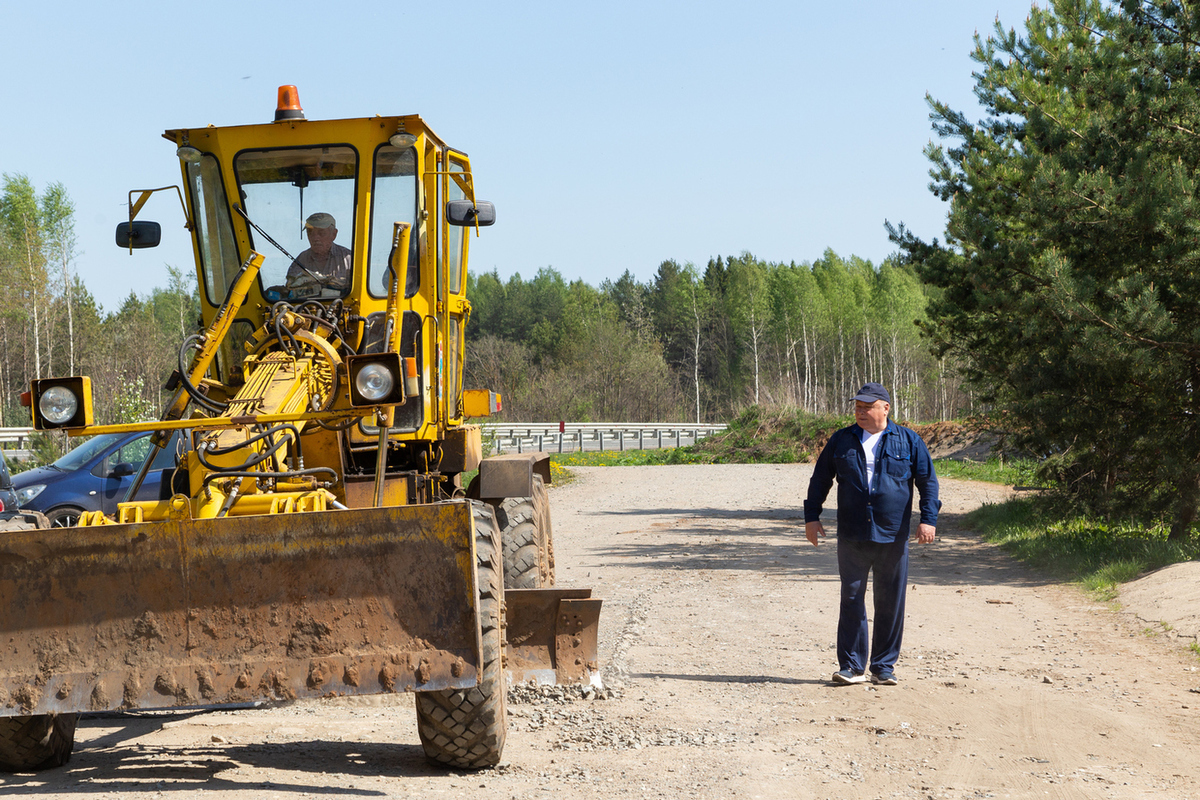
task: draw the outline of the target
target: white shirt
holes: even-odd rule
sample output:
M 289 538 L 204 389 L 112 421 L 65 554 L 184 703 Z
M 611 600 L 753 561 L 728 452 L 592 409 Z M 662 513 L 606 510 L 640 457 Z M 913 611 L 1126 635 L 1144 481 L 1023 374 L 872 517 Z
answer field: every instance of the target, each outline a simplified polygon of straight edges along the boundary
M 872 484 L 875 467 L 875 449 L 884 430 L 872 435 L 863 429 L 861 441 L 865 456 L 867 483 L 868 493 Z

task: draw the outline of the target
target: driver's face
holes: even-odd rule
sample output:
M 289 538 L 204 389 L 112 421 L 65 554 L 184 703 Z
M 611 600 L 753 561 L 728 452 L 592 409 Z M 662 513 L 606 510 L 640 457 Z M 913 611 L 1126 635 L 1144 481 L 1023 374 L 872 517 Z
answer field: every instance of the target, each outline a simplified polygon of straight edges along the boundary
M 311 251 L 316 256 L 324 256 L 328 254 L 335 239 L 337 234 L 337 229 L 333 227 L 323 228 L 314 228 L 307 228 L 307 233 Z

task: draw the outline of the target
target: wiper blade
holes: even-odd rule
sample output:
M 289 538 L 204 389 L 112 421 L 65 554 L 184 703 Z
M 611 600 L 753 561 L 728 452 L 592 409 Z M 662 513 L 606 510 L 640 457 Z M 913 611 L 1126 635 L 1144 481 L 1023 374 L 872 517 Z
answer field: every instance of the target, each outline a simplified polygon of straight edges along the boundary
M 251 219 L 240 205 L 234 204 L 233 208 L 245 221 L 259 233 L 272 245 L 290 260 L 294 262 L 296 259 L 285 249 Z

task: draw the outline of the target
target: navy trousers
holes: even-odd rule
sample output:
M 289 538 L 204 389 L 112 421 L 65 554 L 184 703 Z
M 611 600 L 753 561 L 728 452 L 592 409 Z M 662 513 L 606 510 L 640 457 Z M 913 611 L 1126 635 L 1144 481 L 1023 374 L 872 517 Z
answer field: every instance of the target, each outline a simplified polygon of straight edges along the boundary
M 837 653 L 839 668 L 863 673 L 869 665 L 873 673 L 893 669 L 899 654 L 903 632 L 908 565 L 908 540 L 886 543 L 856 541 L 838 538 L 838 562 L 841 581 L 841 599 L 837 638 Z M 866 580 L 873 570 L 874 629 L 868 661 L 868 623 L 865 604 Z

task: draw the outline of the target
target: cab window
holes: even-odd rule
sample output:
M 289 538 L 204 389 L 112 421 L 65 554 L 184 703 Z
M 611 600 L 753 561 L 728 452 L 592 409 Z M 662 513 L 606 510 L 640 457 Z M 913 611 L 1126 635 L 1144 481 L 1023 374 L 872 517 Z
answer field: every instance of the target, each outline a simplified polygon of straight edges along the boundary
M 217 159 L 206 153 L 200 161 L 186 164 L 189 191 L 191 198 L 198 250 L 204 275 L 203 288 L 211 304 L 218 305 L 223 301 L 240 266 L 219 166 Z
M 404 222 L 414 225 L 410 238 L 408 269 L 402 289 L 405 297 L 414 296 L 420 287 L 420 272 L 418 256 L 419 232 L 415 227 L 417 202 L 416 155 L 414 148 L 399 149 L 385 144 L 376 150 L 373 169 L 373 197 L 368 288 L 373 297 L 386 297 L 389 290 L 387 274 L 388 262 L 391 251 L 395 222 Z
M 448 291 L 454 295 L 462 292 L 465 232 L 465 228 L 447 224 L 447 275 Z M 451 201 L 469 199 L 463 190 L 461 180 L 471 177 L 464 174 L 464 166 L 452 158 L 449 165 L 452 180 L 449 181 L 446 200 Z

